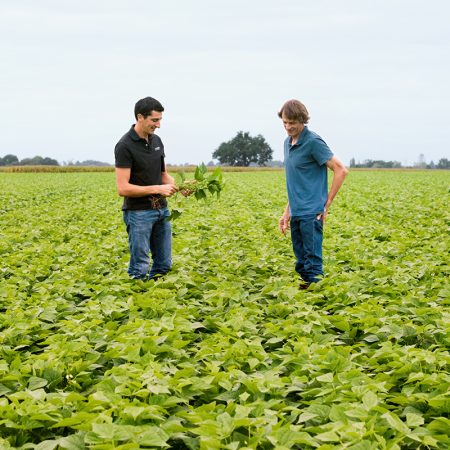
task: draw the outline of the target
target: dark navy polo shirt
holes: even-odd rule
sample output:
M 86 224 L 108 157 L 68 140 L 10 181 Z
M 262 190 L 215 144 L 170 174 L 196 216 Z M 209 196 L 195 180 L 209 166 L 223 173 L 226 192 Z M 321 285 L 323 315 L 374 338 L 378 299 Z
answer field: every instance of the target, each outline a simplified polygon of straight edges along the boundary
M 153 134 L 149 135 L 149 141 L 139 137 L 135 130 L 133 125 L 129 131 L 120 139 L 115 148 L 115 167 L 120 168 L 131 168 L 129 183 L 142 186 L 162 184 L 162 174 L 165 170 L 164 153 L 164 146 L 159 136 Z M 156 196 L 145 196 L 143 197 L 124 197 L 123 210 L 132 210 L 153 209 L 151 199 Z M 159 206 L 163 207 L 167 206 L 167 201 L 163 198 Z
M 326 162 L 332 158 L 333 154 L 327 145 L 320 136 L 310 130 L 305 126 L 296 144 L 291 146 L 291 137 L 287 138 L 284 143 L 284 156 L 288 197 L 291 212 L 291 216 L 303 217 L 316 214 L 323 213 L 328 194 L 328 182 Z

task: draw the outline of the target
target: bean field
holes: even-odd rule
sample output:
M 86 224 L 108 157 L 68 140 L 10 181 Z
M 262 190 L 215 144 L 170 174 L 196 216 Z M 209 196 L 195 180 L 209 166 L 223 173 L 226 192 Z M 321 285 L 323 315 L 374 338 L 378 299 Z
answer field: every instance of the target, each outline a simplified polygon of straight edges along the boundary
M 290 238 L 280 234 L 276 226 L 287 201 L 283 171 L 224 172 L 225 187 L 219 199 L 172 198 L 169 202 L 183 213 L 173 224 L 173 271 L 157 281 L 133 281 L 127 277 L 128 245 L 113 173 L 0 173 L 0 448 L 48 450 L 117 449 L 321 449 L 381 450 L 450 448 L 449 300 L 450 250 L 450 171 L 351 171 L 334 202 L 325 226 L 324 263 L 326 277 L 309 291 L 299 291 Z

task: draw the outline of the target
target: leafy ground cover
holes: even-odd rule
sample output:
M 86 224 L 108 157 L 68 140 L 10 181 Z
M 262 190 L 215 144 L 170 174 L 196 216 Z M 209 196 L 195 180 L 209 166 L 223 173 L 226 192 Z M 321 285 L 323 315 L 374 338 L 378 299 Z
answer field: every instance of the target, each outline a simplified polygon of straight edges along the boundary
M 277 233 L 277 221 L 286 202 L 283 172 L 226 173 L 226 185 L 220 199 L 205 205 L 190 197 L 183 204 L 183 214 L 174 224 L 174 270 L 159 281 L 138 282 L 127 279 L 128 250 L 112 173 L 0 173 L 0 448 L 49 450 L 168 448 L 179 449 L 355 449 L 449 449 L 449 347 L 449 172 L 351 172 L 330 213 L 325 232 L 326 278 L 309 292 L 299 291 L 289 239 Z

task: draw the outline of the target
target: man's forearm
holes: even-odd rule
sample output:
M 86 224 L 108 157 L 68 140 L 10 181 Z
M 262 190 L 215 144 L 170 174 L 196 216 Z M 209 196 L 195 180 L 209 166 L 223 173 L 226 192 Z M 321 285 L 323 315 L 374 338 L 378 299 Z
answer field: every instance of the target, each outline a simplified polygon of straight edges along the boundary
M 344 169 L 334 171 L 332 184 L 331 185 L 328 195 L 326 203 L 326 208 L 328 209 L 334 199 L 336 195 L 339 191 L 348 173 L 348 171 L 345 167 Z
M 119 196 L 130 197 L 142 197 L 150 195 L 155 195 L 160 194 L 160 185 L 150 185 L 144 186 L 136 185 L 128 183 L 128 184 L 122 187 L 119 191 Z

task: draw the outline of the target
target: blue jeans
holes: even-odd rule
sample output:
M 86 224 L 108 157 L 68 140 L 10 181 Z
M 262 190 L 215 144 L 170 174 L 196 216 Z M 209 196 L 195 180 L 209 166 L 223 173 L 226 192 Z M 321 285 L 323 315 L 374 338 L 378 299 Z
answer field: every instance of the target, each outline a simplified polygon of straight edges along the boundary
M 316 219 L 317 214 L 305 217 L 291 217 L 290 223 L 291 229 L 291 235 L 293 248 L 296 259 L 295 269 L 300 275 L 305 282 L 310 283 L 319 281 L 319 277 L 323 277 L 322 256 L 323 222 Z
M 166 207 L 162 209 L 138 210 L 128 210 L 124 211 L 123 215 L 127 230 L 130 253 L 130 260 L 128 272 L 132 278 L 139 279 L 153 278 L 157 275 L 162 275 L 168 272 L 172 266 L 172 232 L 171 222 L 167 220 L 170 212 Z M 150 252 L 152 257 L 153 263 L 149 274 L 150 258 Z

